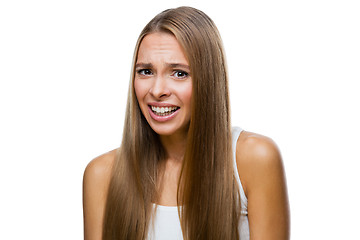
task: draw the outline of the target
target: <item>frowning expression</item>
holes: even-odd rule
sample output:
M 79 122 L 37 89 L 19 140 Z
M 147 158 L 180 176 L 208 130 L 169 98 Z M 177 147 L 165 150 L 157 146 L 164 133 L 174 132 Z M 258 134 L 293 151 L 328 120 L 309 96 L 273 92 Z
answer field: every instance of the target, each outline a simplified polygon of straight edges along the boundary
M 177 40 L 173 35 L 168 33 L 157 32 L 146 35 L 142 41 L 139 48 L 135 69 L 135 75 L 134 86 L 137 99 L 142 112 L 147 121 L 153 130 L 161 135 L 183 134 L 187 132 L 190 120 L 192 87 L 192 82 L 189 64 L 180 45 Z

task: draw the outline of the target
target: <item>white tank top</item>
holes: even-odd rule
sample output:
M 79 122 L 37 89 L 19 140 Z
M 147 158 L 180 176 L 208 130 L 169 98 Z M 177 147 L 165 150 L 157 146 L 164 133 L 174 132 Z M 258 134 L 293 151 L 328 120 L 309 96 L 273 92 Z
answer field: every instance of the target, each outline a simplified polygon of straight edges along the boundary
M 178 210 L 176 206 L 167 206 L 157 205 L 157 210 L 153 220 L 155 222 L 151 222 L 147 239 L 150 240 L 183 240 Z M 237 140 L 239 136 L 242 131 L 242 129 L 238 127 L 232 127 L 232 143 L 235 175 L 239 185 L 240 194 L 241 202 L 241 213 L 239 226 L 239 230 L 240 240 L 249 240 L 249 226 L 247 212 L 247 198 L 245 195 L 239 176 L 236 163 L 236 146 Z M 155 203 L 154 206 L 155 209 Z

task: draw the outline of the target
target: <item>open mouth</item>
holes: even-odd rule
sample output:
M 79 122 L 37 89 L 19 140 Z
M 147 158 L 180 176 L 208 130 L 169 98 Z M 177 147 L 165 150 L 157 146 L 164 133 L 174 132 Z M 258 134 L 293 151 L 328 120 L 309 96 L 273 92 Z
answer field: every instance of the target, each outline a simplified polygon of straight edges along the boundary
M 152 111 L 152 112 L 158 116 L 167 116 L 172 114 L 177 111 L 177 110 L 181 108 L 179 107 L 158 107 L 149 105 L 149 106 Z

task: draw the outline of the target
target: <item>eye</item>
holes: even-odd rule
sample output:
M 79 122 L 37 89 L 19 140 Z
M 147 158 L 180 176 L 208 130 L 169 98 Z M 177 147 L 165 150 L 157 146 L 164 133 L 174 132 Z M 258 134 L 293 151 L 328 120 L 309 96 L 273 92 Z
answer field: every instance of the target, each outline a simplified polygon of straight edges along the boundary
M 173 76 L 180 79 L 184 79 L 184 78 L 188 77 L 189 74 L 187 72 L 180 70 L 175 70 L 173 74 Z
M 152 71 L 149 69 L 139 69 L 141 70 L 137 70 L 137 73 L 141 75 L 147 76 L 148 75 L 152 75 Z

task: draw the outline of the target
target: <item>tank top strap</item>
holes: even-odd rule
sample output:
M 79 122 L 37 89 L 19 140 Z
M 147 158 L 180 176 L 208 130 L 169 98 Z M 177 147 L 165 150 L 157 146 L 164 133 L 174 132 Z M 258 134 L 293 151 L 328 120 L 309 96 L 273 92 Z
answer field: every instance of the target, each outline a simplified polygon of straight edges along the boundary
M 247 215 L 247 205 L 248 201 L 243 188 L 241 182 L 238 171 L 236 160 L 236 151 L 237 141 L 243 129 L 239 127 L 233 127 L 232 130 L 232 142 L 233 156 L 234 168 L 235 176 L 237 180 L 239 187 L 240 196 L 241 204 L 241 214 L 246 215 Z

